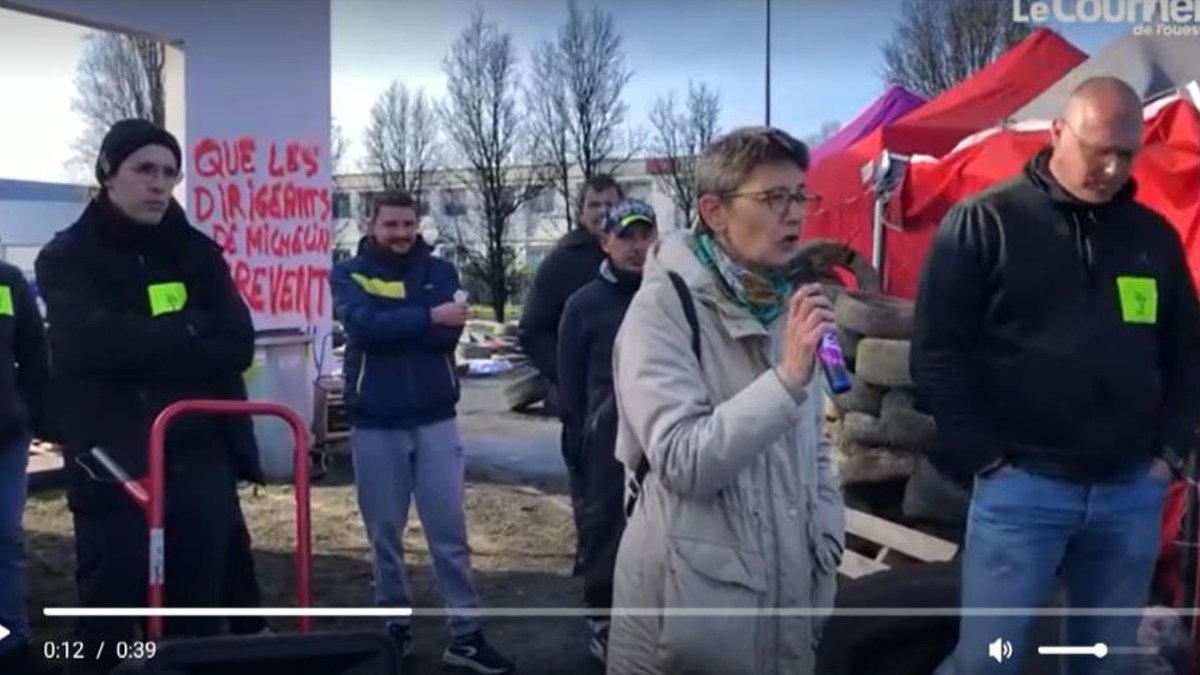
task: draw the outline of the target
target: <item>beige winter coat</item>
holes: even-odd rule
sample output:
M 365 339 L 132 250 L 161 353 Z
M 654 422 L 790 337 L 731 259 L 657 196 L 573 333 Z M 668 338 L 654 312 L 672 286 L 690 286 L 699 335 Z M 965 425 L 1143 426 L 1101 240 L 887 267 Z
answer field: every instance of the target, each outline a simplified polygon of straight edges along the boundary
M 620 416 L 616 454 L 630 471 L 644 452 L 652 467 L 621 542 L 616 566 L 613 621 L 610 634 L 607 674 L 768 674 L 811 675 L 824 609 L 831 607 L 844 538 L 844 507 L 831 470 L 829 448 L 822 435 L 823 393 L 819 369 L 806 393 L 793 397 L 776 374 L 785 317 L 777 320 L 768 329 L 721 293 L 716 277 L 694 257 L 682 234 L 660 241 L 651 254 L 642 285 L 624 319 L 614 351 L 615 384 Z M 676 271 L 691 289 L 701 329 L 702 367 L 691 354 L 689 325 L 666 270 Z M 680 609 L 712 608 L 720 611 L 678 613 Z

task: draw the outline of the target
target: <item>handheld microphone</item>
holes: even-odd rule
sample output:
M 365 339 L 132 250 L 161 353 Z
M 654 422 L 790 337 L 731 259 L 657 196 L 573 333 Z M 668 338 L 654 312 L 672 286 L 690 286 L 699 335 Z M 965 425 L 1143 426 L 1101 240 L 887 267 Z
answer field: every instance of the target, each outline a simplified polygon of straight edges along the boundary
M 829 391 L 833 394 L 840 394 L 848 392 L 852 386 L 851 376 L 845 362 L 844 354 L 835 331 L 829 330 L 822 336 L 817 352 L 817 358 L 822 368 Z M 792 265 L 789 276 L 794 287 L 819 281 L 819 276 L 811 260 L 806 256 L 802 256 Z

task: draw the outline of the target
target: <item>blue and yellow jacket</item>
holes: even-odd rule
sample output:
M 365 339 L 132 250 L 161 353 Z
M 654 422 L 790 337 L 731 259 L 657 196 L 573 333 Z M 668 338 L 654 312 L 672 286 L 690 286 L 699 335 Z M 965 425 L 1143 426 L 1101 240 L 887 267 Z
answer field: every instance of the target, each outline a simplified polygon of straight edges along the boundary
M 448 262 L 433 256 L 429 245 L 419 238 L 408 253 L 399 255 L 365 240 L 357 256 L 336 265 L 331 276 L 332 296 L 348 337 L 343 368 L 346 386 L 345 399 L 351 427 L 367 429 L 408 429 L 454 418 L 460 391 L 454 364 L 454 354 L 462 329 L 433 325 L 430 314 L 431 308 L 451 300 L 460 286 L 455 268 Z

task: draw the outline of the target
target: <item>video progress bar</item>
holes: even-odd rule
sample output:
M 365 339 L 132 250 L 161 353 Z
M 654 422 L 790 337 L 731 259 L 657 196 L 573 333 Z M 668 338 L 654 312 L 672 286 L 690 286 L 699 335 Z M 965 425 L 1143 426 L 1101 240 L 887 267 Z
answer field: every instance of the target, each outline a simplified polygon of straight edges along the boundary
M 349 608 L 327 607 L 312 608 L 282 607 L 248 608 L 137 608 L 121 607 L 99 608 L 61 607 L 45 607 L 43 613 L 46 617 L 97 618 L 142 617 L 326 617 L 380 617 L 387 618 L 413 616 L 416 612 L 411 608 Z M 434 610 L 445 614 L 447 610 Z
M 255 608 L 235 607 L 170 607 L 166 608 L 128 607 L 88 608 L 80 607 L 45 607 L 42 615 L 49 617 L 343 617 L 448 617 L 452 616 L 537 618 L 570 617 L 590 617 L 595 611 L 579 607 L 498 607 L 457 609 L 397 607 L 270 607 Z M 985 608 L 963 609 L 955 607 L 941 608 L 819 608 L 803 607 L 760 609 L 735 608 L 616 608 L 611 611 L 615 615 L 642 617 L 683 616 L 748 617 L 920 617 L 1027 616 L 1063 617 L 1074 616 L 1142 616 L 1148 612 L 1143 608 L 1098 608 L 1080 609 L 1052 608 Z M 1176 616 L 1197 615 L 1200 609 L 1175 611 Z

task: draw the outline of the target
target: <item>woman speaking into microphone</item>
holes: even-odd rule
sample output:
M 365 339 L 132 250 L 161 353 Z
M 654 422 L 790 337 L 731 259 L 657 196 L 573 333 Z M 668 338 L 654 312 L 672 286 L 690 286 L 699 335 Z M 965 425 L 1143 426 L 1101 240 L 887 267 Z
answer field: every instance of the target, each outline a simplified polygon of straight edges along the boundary
M 696 178 L 700 224 L 691 232 L 660 241 L 647 261 L 643 282 L 624 320 L 614 351 L 615 388 L 620 420 L 616 453 L 631 475 L 628 523 L 617 559 L 607 673 L 811 674 L 823 614 L 831 607 L 844 538 L 843 503 L 831 469 L 830 449 L 822 433 L 824 406 L 818 354 L 834 329 L 832 306 L 815 282 L 798 286 L 792 281 L 806 209 L 814 199 L 806 190 L 807 147 L 787 134 L 773 128 L 744 128 L 712 142 L 697 161 Z M 829 382 L 837 388 L 837 349 L 834 341 L 824 345 L 830 363 Z

